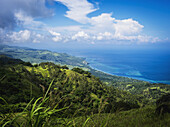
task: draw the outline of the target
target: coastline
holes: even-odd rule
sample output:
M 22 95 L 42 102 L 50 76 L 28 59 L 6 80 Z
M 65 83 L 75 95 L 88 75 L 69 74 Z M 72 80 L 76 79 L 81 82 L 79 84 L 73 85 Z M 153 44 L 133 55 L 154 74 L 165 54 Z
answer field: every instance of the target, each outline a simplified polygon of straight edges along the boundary
M 160 83 L 170 85 L 170 81 L 156 81 L 144 78 L 140 77 L 129 76 L 125 75 L 120 75 L 108 72 L 95 67 L 94 68 L 88 60 L 87 63 L 88 61 L 88 65 L 90 68 L 103 73 L 107 75 L 113 76 L 126 77 L 124 78 L 135 79 L 136 80 L 143 81 L 151 83 Z
M 89 49 L 88 51 L 84 50 L 76 50 L 68 51 L 66 50 L 64 51 L 73 56 L 85 58 L 86 63 L 89 63 L 84 66 L 88 66 L 94 69 L 110 75 L 115 76 L 125 77 L 142 81 L 145 81 L 151 83 L 161 83 L 170 85 L 170 79 L 169 74 L 170 76 L 170 71 L 168 70 L 170 61 L 166 61 L 170 58 L 170 56 L 169 52 L 167 56 L 167 51 L 163 52 L 164 53 L 159 54 L 159 50 L 140 50 L 139 54 L 138 51 L 136 54 L 136 50 L 126 50 L 128 51 L 120 50 L 113 50 L 93 49 Z

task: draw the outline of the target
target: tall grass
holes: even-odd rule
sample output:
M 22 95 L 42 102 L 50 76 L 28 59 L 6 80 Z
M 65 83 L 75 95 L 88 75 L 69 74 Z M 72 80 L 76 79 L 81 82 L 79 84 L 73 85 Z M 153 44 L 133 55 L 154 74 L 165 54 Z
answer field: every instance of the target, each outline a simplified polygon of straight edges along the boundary
M 15 113 L 11 112 L 7 114 L 3 115 L 1 115 L 0 124 L 3 127 L 7 126 L 24 127 L 45 127 L 50 125 L 50 119 L 54 113 L 61 111 L 67 108 L 67 107 L 59 109 L 57 109 L 57 105 L 53 108 L 52 108 L 46 104 L 49 99 L 48 94 L 53 83 L 53 79 L 49 86 L 44 96 L 39 98 L 34 101 L 34 99 L 31 100 L 24 109 L 21 113 Z M 7 102 L 2 98 L 0 98 L 2 100 L 7 104 Z

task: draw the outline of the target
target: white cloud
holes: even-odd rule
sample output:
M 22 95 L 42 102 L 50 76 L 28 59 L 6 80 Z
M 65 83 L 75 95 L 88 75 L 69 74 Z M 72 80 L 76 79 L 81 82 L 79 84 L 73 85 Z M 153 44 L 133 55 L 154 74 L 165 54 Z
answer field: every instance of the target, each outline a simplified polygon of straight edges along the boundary
M 115 30 L 115 36 L 127 35 L 131 35 L 139 33 L 143 28 L 144 26 L 140 24 L 136 21 L 132 19 L 126 19 L 122 20 L 116 20 L 116 23 L 114 24 Z
M 36 39 L 35 39 L 31 42 L 36 43 L 40 43 L 40 41 Z
M 35 43 L 39 43 L 43 40 L 44 40 L 45 37 L 42 35 L 38 33 L 39 34 L 35 33 L 34 33 L 33 37 L 33 41 L 31 42 Z
M 53 37 L 52 40 L 56 42 L 60 41 L 61 39 L 61 37 L 57 36 L 55 37 Z
M 147 42 L 153 43 L 161 41 L 158 37 L 154 37 L 145 35 L 137 35 L 133 36 L 135 35 L 127 36 L 122 35 L 120 36 L 113 37 L 117 40 L 127 40 L 132 42 L 143 43 L 149 43 Z
M 36 37 L 40 38 L 44 38 L 45 37 L 40 34 L 36 34 Z
M 149 42 L 153 43 L 161 41 L 158 37 L 147 36 L 145 35 L 146 36 L 138 35 L 137 38 L 138 42 L 147 42 L 145 43 Z
M 90 38 L 89 37 L 89 35 L 83 31 L 81 31 L 76 34 L 72 36 L 72 40 L 86 39 Z
M 50 0 L 0 0 L 0 28 L 4 29 L 8 28 L 7 29 L 11 30 L 16 27 L 17 24 L 15 15 L 16 11 L 20 11 L 24 12 L 29 16 L 34 18 L 38 18 L 48 17 L 52 15 L 53 13 L 52 9 L 46 6 L 49 1 Z
M 29 14 L 25 11 L 21 9 L 21 10 L 14 11 L 15 20 L 17 21 L 18 25 L 22 28 L 28 30 L 22 30 L 18 32 L 14 32 L 11 34 L 7 34 L 8 36 L 7 37 L 16 42 L 20 42 L 25 41 L 32 40 L 33 43 L 38 43 L 44 41 L 64 42 L 75 41 L 84 41 L 88 42 L 92 44 L 96 43 L 99 41 L 103 42 L 108 41 L 113 42 L 119 40 L 124 41 L 122 40 L 127 40 L 133 42 L 155 42 L 160 41 L 160 39 L 155 37 L 148 36 L 140 33 L 144 27 L 143 25 L 131 18 L 127 19 L 120 20 L 115 18 L 112 14 L 113 13 L 102 13 L 99 15 L 91 17 L 88 17 L 88 14 L 97 10 L 92 3 L 88 2 L 88 0 L 55 0 L 53 1 L 59 2 L 67 7 L 68 9 L 65 16 L 82 24 L 80 25 L 64 26 L 50 27 L 46 24 L 40 21 L 35 20 L 36 16 L 31 15 Z M 7 38 L 5 37 L 1 36 L 1 35 L 5 35 L 3 34 L 0 29 L 0 42 L 3 38 Z
M 61 34 L 53 31 L 49 30 L 49 32 L 52 36 L 52 40 L 56 42 L 63 40 L 62 39 Z
M 30 38 L 31 32 L 28 30 L 22 30 L 18 32 L 14 32 L 10 35 L 7 35 L 11 40 L 17 42 L 21 42 L 28 41 Z
M 60 36 L 61 34 L 50 30 L 49 33 L 54 36 Z
M 114 26 L 115 18 L 113 18 L 111 13 L 102 13 L 101 15 L 94 17 L 92 17 L 89 21 L 92 26 L 91 30 L 92 28 L 93 30 L 98 32 L 101 31 L 101 32 L 105 31 L 109 31 L 112 32 L 110 31 L 114 32 L 115 28 L 114 30 Z
M 16 11 L 15 14 L 14 14 L 17 21 L 17 24 L 25 28 L 35 30 L 43 30 L 46 26 L 47 28 L 46 24 L 43 23 L 39 21 L 36 21 L 32 18 L 34 17 L 29 16 L 24 12 L 20 10 L 21 11 Z
M 103 36 L 99 35 L 99 37 L 98 35 L 96 39 L 99 40 L 103 40 Z
M 109 32 L 105 32 L 103 33 L 99 33 L 96 38 L 98 40 L 109 40 L 113 39 L 113 34 Z
M 60 2 L 66 6 L 68 6 L 66 7 L 70 10 L 68 11 L 67 11 L 65 16 L 78 22 L 83 23 L 87 23 L 89 19 L 87 16 L 87 14 L 88 14 L 97 10 L 97 9 L 94 8 L 93 4 L 90 3 L 86 0 L 56 0 L 54 1 Z
M 93 4 L 89 2 L 86 0 L 54 0 L 61 3 L 66 6 L 69 10 L 67 11 L 65 16 L 71 19 L 84 24 L 85 25 L 80 26 L 75 29 L 74 29 L 75 28 L 70 26 L 69 30 L 67 27 L 61 27 L 60 30 L 64 31 L 71 34 L 76 32 L 77 30 L 77 34 L 71 35 L 70 36 L 72 37 L 67 37 L 67 42 L 69 39 L 76 40 L 84 40 L 84 39 L 88 40 L 92 42 L 96 40 L 100 41 L 103 40 L 123 40 L 143 42 L 155 42 L 159 40 L 159 39 L 145 35 L 141 35 L 140 32 L 143 30 L 144 26 L 139 23 L 139 22 L 132 19 L 132 18 L 120 20 L 117 19 L 112 16 L 112 13 L 103 13 L 97 16 L 91 17 L 86 16 L 90 13 L 96 11 Z M 73 29 L 70 29 L 70 28 L 74 28 Z
M 109 37 L 113 35 L 109 32 L 106 32 L 102 34 L 107 37 Z
M 14 13 L 14 14 L 16 18 L 19 22 L 24 22 L 22 23 L 28 24 L 29 23 L 30 24 L 33 20 L 33 18 L 29 16 L 27 16 L 25 15 L 27 14 L 22 11 L 18 11 Z

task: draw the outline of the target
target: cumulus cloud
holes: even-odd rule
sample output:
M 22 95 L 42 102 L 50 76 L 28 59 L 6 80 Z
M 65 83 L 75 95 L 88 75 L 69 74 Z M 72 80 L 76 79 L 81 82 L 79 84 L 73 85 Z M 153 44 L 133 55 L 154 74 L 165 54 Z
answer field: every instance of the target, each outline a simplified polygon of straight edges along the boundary
M 38 43 L 42 41 L 64 42 L 75 41 L 84 41 L 88 42 L 92 44 L 97 44 L 98 41 L 108 41 L 113 42 L 119 40 L 126 40 L 134 42 L 155 42 L 160 41 L 160 38 L 148 36 L 140 33 L 143 30 L 144 26 L 137 21 L 131 18 L 122 20 L 116 19 L 112 13 L 102 13 L 98 15 L 91 17 L 87 15 L 95 11 L 100 8 L 95 8 L 95 5 L 91 3 L 86 0 L 49 0 L 57 2 L 66 6 L 69 9 L 66 12 L 65 16 L 70 19 L 80 23 L 79 25 L 61 26 L 51 27 L 41 21 L 37 21 L 36 18 L 39 18 L 51 16 L 53 13 L 53 11 L 46 7 L 46 0 L 0 0 L 0 9 L 1 7 L 0 16 L 0 42 L 11 40 L 15 42 L 31 41 L 34 43 Z M 16 26 L 19 26 L 20 32 L 13 32 L 7 30 L 12 29 Z
M 140 24 L 136 21 L 132 19 L 130 19 L 118 20 L 112 17 L 112 13 L 102 13 L 101 15 L 94 17 L 91 18 L 90 22 L 93 26 L 92 25 L 92 29 L 97 32 L 101 31 L 100 32 L 96 38 L 98 40 L 107 40 L 111 39 L 128 40 L 133 40 L 137 39 L 137 36 L 134 36 L 141 32 L 144 26 Z
M 45 6 L 45 4 L 46 0 L 0 0 L 0 10 L 1 8 L 0 15 L 0 28 L 7 29 L 11 29 L 15 27 L 17 23 L 17 21 L 15 19 L 15 14 L 17 11 L 21 11 L 25 12 L 28 16 L 35 18 L 40 17 L 46 17 L 50 15 L 52 15 L 52 11 Z
M 67 11 L 65 16 L 78 22 L 83 23 L 87 23 L 89 19 L 87 16 L 87 14 L 88 14 L 97 10 L 97 9 L 94 8 L 93 4 L 90 3 L 86 0 L 56 0 L 54 1 L 60 2 L 66 6 L 68 6 L 66 7 L 70 10 L 68 11 Z
M 99 33 L 96 38 L 98 40 L 109 40 L 113 39 L 113 34 L 109 32 L 105 32 L 103 33 Z
M 6 35 L 12 40 L 10 41 L 17 42 L 24 42 L 29 40 L 30 38 L 31 32 L 28 30 L 26 30 L 22 31 L 22 30 L 18 32 L 14 32 L 10 35 Z
M 62 39 L 58 36 L 54 37 L 51 39 L 56 42 L 60 41 Z
M 89 35 L 83 31 L 81 31 L 72 36 L 72 40 L 86 39 L 90 38 L 89 37 Z
M 102 13 L 101 15 L 94 17 L 90 18 L 89 22 L 92 26 L 92 29 L 96 31 L 103 31 L 101 32 L 106 31 L 110 31 L 114 32 L 115 28 L 114 30 L 114 26 L 115 18 L 113 18 L 111 13 Z
M 31 42 L 35 43 L 39 43 L 45 38 L 44 35 L 37 33 L 39 34 L 35 33 L 33 35 L 33 41 Z
M 139 33 L 143 28 L 144 26 L 140 24 L 136 21 L 132 19 L 126 19 L 122 20 L 116 20 L 116 23 L 114 24 L 115 30 L 115 36 L 127 35 L 131 35 Z
M 67 0 L 54 0 L 61 3 L 66 6 L 69 10 L 67 11 L 65 16 L 71 19 L 81 23 L 88 24 L 83 26 L 86 26 L 84 27 L 79 27 L 77 31 L 79 31 L 79 32 L 71 37 L 72 40 L 91 39 L 92 41 L 97 40 L 99 41 L 104 40 L 121 40 L 138 41 L 142 41 L 146 42 L 147 40 L 150 41 L 151 41 L 151 37 L 142 35 L 140 35 L 140 32 L 143 30 L 144 26 L 139 23 L 139 22 L 132 19 L 132 18 L 120 20 L 117 19 L 112 16 L 112 13 L 103 13 L 97 16 L 89 17 L 87 15 L 92 12 L 96 11 L 96 10 L 92 4 L 86 0 L 71 0 L 73 1 Z M 66 29 L 70 32 L 73 32 L 73 30 L 71 29 Z M 159 39 L 155 39 L 153 40 L 157 40 Z
M 49 32 L 52 36 L 52 40 L 56 42 L 63 40 L 62 39 L 61 34 L 50 30 Z
M 54 36 L 60 36 L 62 34 L 58 33 L 57 33 L 53 31 L 49 31 L 50 34 Z

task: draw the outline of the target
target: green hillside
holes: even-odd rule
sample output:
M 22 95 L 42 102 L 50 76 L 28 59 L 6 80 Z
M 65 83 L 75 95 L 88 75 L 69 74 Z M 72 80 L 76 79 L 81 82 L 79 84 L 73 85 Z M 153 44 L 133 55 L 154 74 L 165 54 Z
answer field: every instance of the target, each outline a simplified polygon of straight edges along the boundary
M 32 65 L 30 62 L 25 62 L 19 59 L 11 58 L 11 54 L 7 55 L 0 55 L 0 125 L 8 126 L 21 126 L 25 127 L 30 126 L 38 127 L 45 126 L 74 126 L 79 127 L 92 126 L 96 127 L 113 126 L 125 126 L 127 125 L 131 127 L 136 126 L 167 126 L 170 122 L 170 93 L 170 88 L 168 85 L 160 84 L 152 84 L 147 82 L 116 76 L 109 75 L 92 69 L 90 69 L 90 72 L 77 67 L 70 69 L 64 65 L 58 65 L 51 62 L 44 62 Z
M 46 50 L 42 50 L 19 47 L 10 46 L 4 45 L 0 45 L 0 54 L 4 54 L 8 56 L 16 59 L 20 59 L 26 62 L 29 62 L 33 64 L 39 64 L 42 62 L 50 62 L 61 65 L 66 65 L 71 69 L 75 67 L 79 67 L 83 69 L 84 70 L 88 71 L 94 75 L 94 76 L 99 77 L 101 81 L 110 86 L 114 86 L 114 87 L 124 91 L 127 91 L 133 94 L 136 94 L 142 96 L 142 98 L 146 98 L 153 102 L 154 102 L 160 97 L 165 94 L 170 93 L 170 85 L 162 84 L 155 84 L 144 81 L 137 80 L 126 77 L 116 76 L 107 74 L 90 68 L 85 60 L 85 58 L 81 58 L 68 55 L 64 53 L 59 53 L 53 52 Z
M 132 94 L 137 95 L 143 98 L 148 99 L 150 103 L 153 103 L 159 98 L 163 95 L 170 93 L 170 85 L 158 83 L 151 83 L 144 81 L 133 79 L 132 78 L 116 76 L 108 74 L 95 70 L 91 69 L 90 73 L 91 72 L 94 75 L 100 78 L 101 81 L 110 86 L 114 86 L 114 88 L 118 88 L 117 89 L 130 92 Z
M 117 108 L 122 108 L 124 110 L 140 107 L 138 103 L 141 103 L 136 100 L 136 97 L 127 92 L 124 92 L 116 89 L 112 86 L 108 86 L 100 81 L 99 78 L 97 78 L 90 73 L 79 68 L 74 68 L 70 70 L 65 66 L 61 66 L 53 64 L 48 62 L 37 65 L 32 66 L 32 64 L 28 65 L 24 62 L 20 64 L 19 60 L 19 64 L 15 64 L 1 65 L 0 70 L 0 75 L 1 79 L 0 90 L 1 90 L 0 95 L 2 97 L 9 103 L 13 104 L 21 102 L 28 102 L 32 97 L 36 97 L 42 96 L 43 92 L 47 90 L 48 86 L 53 79 L 52 94 L 51 99 L 55 102 L 60 101 L 59 107 L 66 106 L 72 106 L 72 112 L 78 108 L 82 108 L 83 112 L 98 112 L 99 105 L 102 103 L 107 106 L 105 108 L 109 107 L 108 112 L 117 110 Z M 116 107 L 115 105 L 119 104 L 123 106 L 125 105 L 125 107 Z M 61 98 L 61 97 L 65 97 L 64 98 L 61 102 Z M 8 62 L 9 57 L 6 57 Z M 86 109 L 88 111 L 83 111 Z

